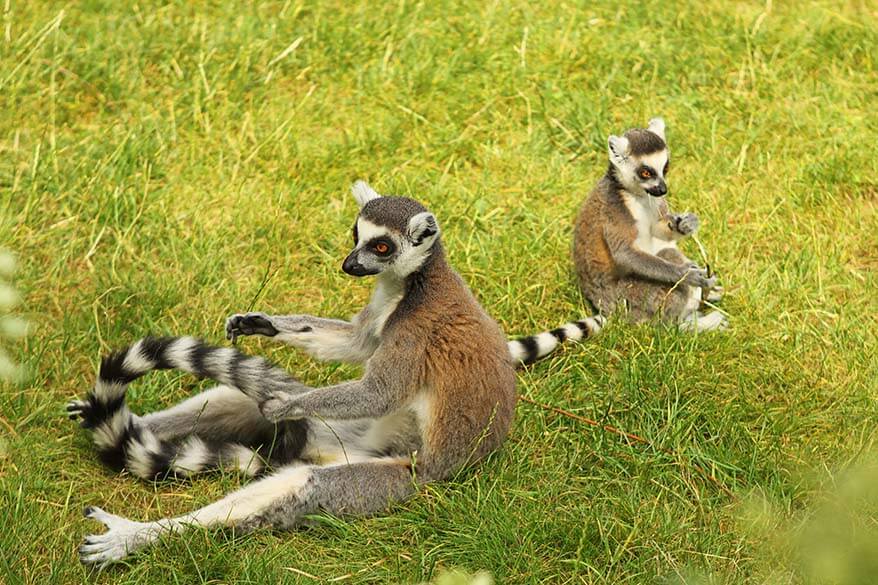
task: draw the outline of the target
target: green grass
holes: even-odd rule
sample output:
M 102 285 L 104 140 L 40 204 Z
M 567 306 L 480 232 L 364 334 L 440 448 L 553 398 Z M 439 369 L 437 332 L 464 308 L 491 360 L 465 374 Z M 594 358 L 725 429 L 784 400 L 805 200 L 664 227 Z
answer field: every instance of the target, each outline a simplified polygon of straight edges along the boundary
M 872 457 L 878 397 L 876 347 L 878 243 L 878 5 L 868 0 L 804 2 L 453 2 L 143 2 L 6 0 L 0 22 L 0 244 L 19 255 L 18 287 L 34 329 L 26 341 L 4 346 L 31 371 L 27 382 L 0 390 L 0 581 L 7 583 L 312 583 L 288 567 L 344 582 L 418 582 L 451 567 L 489 570 L 501 583 L 759 583 L 868 582 L 867 572 L 835 581 L 803 561 L 799 540 L 846 469 Z M 510 335 L 540 330 L 587 312 L 572 277 L 569 249 L 574 211 L 606 166 L 605 137 L 663 114 L 674 158 L 670 204 L 699 213 L 710 260 L 731 292 L 724 303 L 733 327 L 723 335 L 686 336 L 664 328 L 613 325 L 598 340 L 565 350 L 519 375 L 520 393 L 646 437 L 650 448 L 523 402 L 503 451 L 374 520 L 338 521 L 298 533 L 239 536 L 200 530 L 170 539 L 102 575 L 90 575 L 75 559 L 80 538 L 99 527 L 79 515 L 87 503 L 142 520 L 177 514 L 209 502 L 241 483 L 235 476 L 208 476 L 189 485 L 144 483 L 102 469 L 84 434 L 61 416 L 63 403 L 89 389 L 99 355 L 148 333 L 196 334 L 220 343 L 225 316 L 245 309 L 348 317 L 366 302 L 370 285 L 340 273 L 356 208 L 347 188 L 355 178 L 367 178 L 381 191 L 415 196 L 437 213 L 452 262 Z M 155 374 L 131 386 L 131 402 L 140 412 L 165 407 L 201 388 L 186 376 Z M 310 383 L 323 384 L 359 374 L 355 368 L 318 365 L 292 350 L 246 339 L 246 349 L 267 354 Z M 855 516 L 874 535 L 875 499 Z M 701 475 L 693 465 L 709 470 L 735 497 Z

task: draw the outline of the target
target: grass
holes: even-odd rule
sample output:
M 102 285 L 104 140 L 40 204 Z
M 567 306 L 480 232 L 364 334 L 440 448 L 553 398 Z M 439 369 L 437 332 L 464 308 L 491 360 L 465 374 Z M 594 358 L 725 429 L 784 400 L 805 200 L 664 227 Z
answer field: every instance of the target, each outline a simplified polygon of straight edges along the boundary
M 878 551 L 874 541 L 838 575 L 802 561 L 801 540 L 840 481 L 872 459 L 878 394 L 876 348 L 878 241 L 878 116 L 878 7 L 868 0 L 800 2 L 490 2 L 142 2 L 5 0 L 0 21 L 0 244 L 18 253 L 20 308 L 35 328 L 27 340 L 4 345 L 31 373 L 25 384 L 3 386 L 0 403 L 0 580 L 6 583 L 309 583 L 304 573 L 351 582 L 426 582 L 446 568 L 487 569 L 501 583 L 868 583 L 857 563 Z M 171 539 L 100 576 L 77 563 L 76 545 L 98 527 L 79 515 L 87 503 L 142 520 L 189 511 L 240 485 L 234 476 L 212 476 L 184 485 L 143 483 L 102 469 L 86 436 L 61 416 L 63 403 L 89 389 L 99 355 L 148 333 L 196 334 L 220 343 L 225 316 L 246 309 L 348 316 L 365 303 L 370 286 L 340 272 L 356 210 L 347 188 L 355 178 L 367 178 L 381 191 L 417 196 L 438 215 L 452 262 L 510 335 L 540 330 L 588 312 L 575 286 L 568 252 L 576 206 L 605 169 L 605 137 L 660 114 L 666 118 L 673 157 L 671 205 L 700 213 L 702 239 L 727 288 L 732 330 L 720 335 L 688 336 L 663 328 L 614 324 L 597 340 L 565 350 L 519 375 L 520 393 L 649 439 L 649 447 L 523 402 L 505 448 L 480 466 L 434 487 L 382 517 L 355 521 L 328 519 L 311 531 L 246 536 L 200 531 Z M 183 375 L 155 374 L 131 386 L 131 402 L 140 412 L 168 406 L 202 387 Z M 246 339 L 245 348 L 269 355 L 311 384 L 322 384 L 357 375 L 356 368 L 319 365 L 288 349 Z M 867 498 L 854 516 L 864 534 L 873 536 L 878 500 Z M 696 470 L 696 465 L 715 476 L 733 497 Z

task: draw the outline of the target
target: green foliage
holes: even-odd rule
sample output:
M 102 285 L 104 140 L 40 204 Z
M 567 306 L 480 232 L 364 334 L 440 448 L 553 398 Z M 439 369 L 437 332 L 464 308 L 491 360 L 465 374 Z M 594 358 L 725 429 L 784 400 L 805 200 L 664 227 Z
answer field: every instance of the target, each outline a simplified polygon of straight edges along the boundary
M 347 582 L 425 582 L 453 567 L 490 571 L 497 583 L 690 583 L 847 582 L 824 569 L 803 569 L 794 547 L 769 554 L 777 544 L 745 523 L 757 492 L 782 531 L 805 520 L 833 485 L 804 478 L 843 467 L 872 447 L 876 405 L 876 269 L 878 265 L 878 164 L 873 147 L 878 131 L 878 9 L 864 0 L 818 0 L 806 2 L 508 2 L 100 1 L 66 3 L 10 0 L 0 17 L 0 243 L 19 257 L 15 283 L 33 334 L 4 348 L 30 372 L 26 383 L 0 389 L 0 580 L 6 583 L 308 583 L 310 575 Z M 573 282 L 569 256 L 572 218 L 581 199 L 605 169 L 607 135 L 664 115 L 674 160 L 669 179 L 673 206 L 698 212 L 710 261 L 725 283 L 732 330 L 722 335 L 685 336 L 669 329 L 613 325 L 596 341 L 570 348 L 520 374 L 520 392 L 649 439 L 649 448 L 522 402 L 507 446 L 479 467 L 434 486 L 382 518 L 327 521 L 309 531 L 248 536 L 202 531 L 172 538 L 104 574 L 92 576 L 76 562 L 75 547 L 96 526 L 79 516 L 83 505 L 98 504 L 123 515 L 150 519 L 189 511 L 240 485 L 237 477 L 211 476 L 182 485 L 148 485 L 101 469 L 84 434 L 62 417 L 62 404 L 89 389 L 99 355 L 147 333 L 196 334 L 220 343 L 225 316 L 244 309 L 348 316 L 365 302 L 370 286 L 340 273 L 356 208 L 347 191 L 354 178 L 367 178 L 381 191 L 416 196 L 437 213 L 453 263 L 510 335 L 541 330 L 588 311 Z M 185 376 L 157 373 L 131 386 L 131 404 L 139 412 L 168 406 L 200 388 Z M 313 384 L 357 376 L 356 368 L 321 365 L 269 342 L 246 340 L 246 350 L 267 354 Z M 737 495 L 733 499 L 692 465 L 698 465 Z

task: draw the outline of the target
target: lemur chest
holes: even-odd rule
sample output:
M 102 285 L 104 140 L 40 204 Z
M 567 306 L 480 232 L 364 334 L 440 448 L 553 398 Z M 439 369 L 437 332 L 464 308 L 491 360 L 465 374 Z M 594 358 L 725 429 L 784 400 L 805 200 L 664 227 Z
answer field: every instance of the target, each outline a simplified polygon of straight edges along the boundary
M 676 242 L 658 237 L 655 235 L 655 228 L 658 224 L 662 216 L 662 212 L 659 200 L 653 197 L 636 197 L 626 193 L 622 195 L 624 203 L 634 221 L 636 233 L 634 244 L 638 249 L 650 254 L 656 254 L 662 249 L 670 247 L 676 247 Z
M 368 306 L 368 310 L 362 325 L 368 332 L 370 336 L 376 337 L 380 337 L 388 318 L 393 314 L 404 295 L 404 289 L 400 286 L 396 285 L 379 280 Z

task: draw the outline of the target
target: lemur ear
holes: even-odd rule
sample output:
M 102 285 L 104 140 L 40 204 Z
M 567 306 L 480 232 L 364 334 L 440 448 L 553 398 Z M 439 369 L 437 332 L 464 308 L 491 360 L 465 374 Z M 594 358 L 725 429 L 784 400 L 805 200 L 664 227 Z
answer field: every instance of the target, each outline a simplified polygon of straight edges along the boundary
M 616 166 L 621 165 L 628 159 L 629 151 L 629 140 L 623 136 L 619 136 L 611 135 L 608 140 L 609 152 L 610 159 Z
M 365 206 L 369 201 L 382 197 L 364 181 L 358 180 L 353 185 L 351 189 L 353 196 L 361 208 Z
M 652 118 L 649 122 L 647 129 L 655 134 L 664 140 L 665 140 L 665 122 L 661 117 Z
M 421 212 L 412 217 L 409 221 L 408 226 L 408 235 L 414 246 L 419 246 L 426 242 L 430 242 L 437 237 L 440 231 L 435 217 L 432 213 L 426 212 Z

